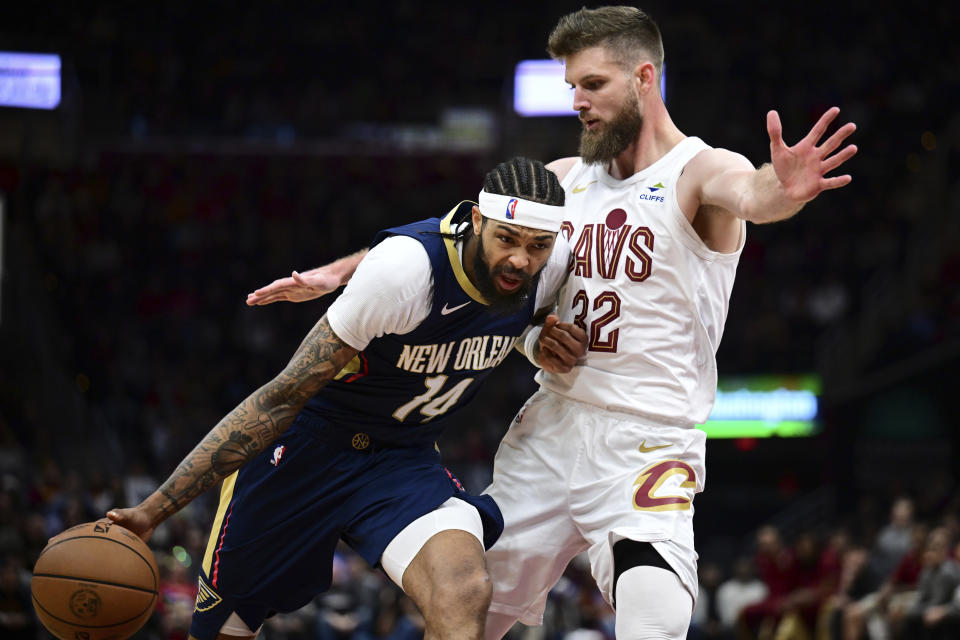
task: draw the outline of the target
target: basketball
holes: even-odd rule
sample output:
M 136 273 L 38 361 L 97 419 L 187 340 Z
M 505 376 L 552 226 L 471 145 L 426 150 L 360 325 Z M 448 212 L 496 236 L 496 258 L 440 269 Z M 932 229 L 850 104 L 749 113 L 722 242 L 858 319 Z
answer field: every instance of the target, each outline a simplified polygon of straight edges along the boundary
M 50 540 L 35 564 L 31 586 L 33 606 L 41 622 L 53 634 L 63 640 L 121 640 L 134 634 L 151 615 L 157 602 L 159 578 L 157 564 L 148 546 L 129 530 L 107 521 L 99 521 L 79 525 L 65 531 Z

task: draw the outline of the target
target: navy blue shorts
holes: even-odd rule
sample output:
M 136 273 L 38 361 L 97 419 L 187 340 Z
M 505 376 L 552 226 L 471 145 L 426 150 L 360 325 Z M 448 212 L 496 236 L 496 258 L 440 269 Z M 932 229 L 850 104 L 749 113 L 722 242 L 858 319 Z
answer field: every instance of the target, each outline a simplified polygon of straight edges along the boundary
M 220 504 L 203 561 L 200 587 L 190 633 L 200 640 L 213 640 L 231 612 L 236 612 L 252 631 L 257 629 L 270 611 L 284 612 L 296 610 L 330 587 L 334 551 L 340 538 L 374 567 L 386 546 L 406 525 L 436 508 L 454 495 L 477 507 L 483 523 L 485 548 L 491 547 L 503 530 L 502 515 L 490 496 L 470 496 L 443 465 L 433 444 L 410 448 L 379 448 L 373 443 L 362 450 L 298 421 L 263 453 L 223 481 Z

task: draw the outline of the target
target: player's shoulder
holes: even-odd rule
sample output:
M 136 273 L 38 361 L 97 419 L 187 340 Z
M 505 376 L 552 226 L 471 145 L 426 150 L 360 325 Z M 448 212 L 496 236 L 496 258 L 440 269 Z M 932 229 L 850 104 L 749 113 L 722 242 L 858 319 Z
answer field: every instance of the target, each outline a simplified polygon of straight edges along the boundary
M 575 166 L 580 159 L 580 157 L 565 157 L 553 161 L 547 164 L 546 168 L 554 172 L 560 181 L 563 181 L 572 168 Z
M 368 270 L 375 271 L 379 277 L 386 281 L 400 284 L 408 281 L 414 274 L 432 274 L 432 268 L 430 258 L 427 250 L 421 242 L 412 237 L 404 235 L 391 235 L 374 246 L 364 258 L 361 264 Z
M 741 154 L 723 148 L 707 146 L 693 155 L 684 167 L 684 173 L 687 177 L 700 176 L 706 176 L 729 170 L 753 170 L 753 166 L 747 158 Z

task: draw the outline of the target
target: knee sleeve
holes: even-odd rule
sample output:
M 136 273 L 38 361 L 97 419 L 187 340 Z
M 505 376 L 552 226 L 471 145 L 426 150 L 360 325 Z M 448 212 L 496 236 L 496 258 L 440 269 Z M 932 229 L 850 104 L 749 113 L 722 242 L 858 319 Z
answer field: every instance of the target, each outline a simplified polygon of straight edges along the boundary
M 686 638 L 693 606 L 693 599 L 683 586 L 678 576 L 671 571 L 653 566 L 636 566 L 623 572 L 617 581 L 615 594 L 617 603 L 615 629 L 617 640 L 682 640 Z

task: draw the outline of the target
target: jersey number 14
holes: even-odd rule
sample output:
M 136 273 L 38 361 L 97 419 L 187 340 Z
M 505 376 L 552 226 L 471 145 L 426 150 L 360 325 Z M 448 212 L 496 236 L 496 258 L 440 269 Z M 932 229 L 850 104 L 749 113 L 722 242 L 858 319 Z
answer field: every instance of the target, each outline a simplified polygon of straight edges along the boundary
M 445 374 L 432 377 L 425 378 L 426 391 L 395 410 L 393 417 L 402 423 L 412 411 L 420 407 L 420 413 L 425 417 L 420 422 L 427 422 L 437 416 L 445 413 L 455 406 L 466 389 L 473 382 L 473 378 L 467 378 L 460 381 L 441 395 L 437 395 L 443 388 L 448 378 Z

